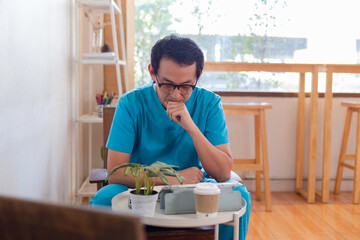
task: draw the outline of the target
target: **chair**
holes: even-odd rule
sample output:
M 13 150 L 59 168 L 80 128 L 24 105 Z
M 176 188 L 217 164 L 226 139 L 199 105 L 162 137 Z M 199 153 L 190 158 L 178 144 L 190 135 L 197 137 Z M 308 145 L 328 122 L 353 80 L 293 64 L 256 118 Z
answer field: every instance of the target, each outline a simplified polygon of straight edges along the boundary
M 103 110 L 103 147 L 104 145 L 103 158 L 104 168 L 97 169 L 93 169 L 90 173 L 89 179 L 90 183 L 96 183 L 97 185 L 97 190 L 98 190 L 107 184 L 104 180 L 106 179 L 107 175 L 107 161 L 108 149 L 105 147 L 110 130 L 114 115 L 115 111 L 115 107 L 104 107 Z
M 56 239 L 84 239 L 88 240 L 107 239 L 112 239 L 141 240 L 145 239 L 145 235 L 143 226 L 139 217 L 116 213 L 103 210 L 97 210 L 82 206 L 69 206 L 22 199 L 12 197 L 0 196 L 0 239 L 5 240 L 22 239 L 20 240 L 33 239 L 41 240 Z
M 334 191 L 335 194 L 339 194 L 340 190 L 342 177 L 343 173 L 343 168 L 345 167 L 350 169 L 354 171 L 353 188 L 353 196 L 352 200 L 354 204 L 358 204 L 360 195 L 360 102 L 342 101 L 341 105 L 347 107 L 347 110 L 343 134 L 341 147 L 338 164 L 336 179 Z M 347 149 L 348 141 L 350 130 L 352 117 L 353 113 L 357 113 L 357 121 L 355 154 L 347 154 Z M 344 161 L 349 160 L 354 162 L 354 165 L 349 164 Z
M 255 120 L 255 159 L 233 159 L 234 161 L 232 171 L 256 171 L 256 199 L 259 200 L 261 199 L 261 177 L 260 175 L 262 172 L 264 180 L 265 200 L 265 207 L 266 211 L 271 211 L 272 206 L 271 203 L 271 192 L 270 187 L 269 168 L 268 159 L 267 138 L 266 131 L 265 110 L 273 108 L 271 104 L 264 102 L 254 103 L 256 102 L 223 102 L 222 104 L 224 111 L 226 115 L 253 115 Z

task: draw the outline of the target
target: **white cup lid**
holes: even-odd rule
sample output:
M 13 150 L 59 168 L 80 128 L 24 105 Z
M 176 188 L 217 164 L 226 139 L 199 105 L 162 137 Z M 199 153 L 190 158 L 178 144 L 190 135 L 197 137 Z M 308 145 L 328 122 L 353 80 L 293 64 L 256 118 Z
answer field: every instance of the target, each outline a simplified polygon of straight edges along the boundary
M 197 183 L 194 189 L 194 193 L 201 195 L 212 195 L 221 193 L 219 188 L 216 184 L 212 183 Z

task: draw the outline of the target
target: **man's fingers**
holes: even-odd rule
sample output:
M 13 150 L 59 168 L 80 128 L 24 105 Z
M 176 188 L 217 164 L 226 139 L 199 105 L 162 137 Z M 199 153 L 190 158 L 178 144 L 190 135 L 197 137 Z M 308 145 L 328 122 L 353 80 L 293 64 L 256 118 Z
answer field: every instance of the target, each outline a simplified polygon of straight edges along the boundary
M 200 173 L 198 177 L 200 178 L 198 178 L 200 182 L 201 180 L 202 182 L 203 176 L 203 174 L 200 170 Z
M 177 105 L 171 104 L 173 102 L 169 102 L 167 106 L 167 114 L 172 121 L 176 121 L 178 116 L 177 116 L 179 113 L 179 106 L 180 105 L 176 104 Z
M 181 113 L 178 111 L 168 111 L 168 115 L 171 120 L 176 122 L 180 122 L 181 120 Z
M 201 182 L 203 178 L 203 174 L 201 170 L 199 168 L 195 167 L 191 167 L 191 168 L 186 169 L 179 173 L 184 177 L 184 183 L 189 184 L 193 184 Z
M 202 181 L 203 177 L 203 173 L 202 172 L 199 168 L 195 167 L 194 166 L 196 173 L 195 171 L 194 177 L 195 175 L 196 182 L 198 182 Z

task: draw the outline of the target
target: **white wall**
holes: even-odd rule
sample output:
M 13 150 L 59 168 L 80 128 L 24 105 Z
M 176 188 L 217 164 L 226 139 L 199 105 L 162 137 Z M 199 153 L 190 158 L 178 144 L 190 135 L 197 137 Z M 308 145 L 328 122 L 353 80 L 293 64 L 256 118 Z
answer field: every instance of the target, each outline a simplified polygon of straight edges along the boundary
M 71 139 L 70 83 L 71 76 L 70 25 L 71 13 L 69 0 L 45 1 L 38 0 L 28 1 L 13 0 L 5 1 L 0 1 L 0 194 L 13 195 L 28 198 L 56 201 L 69 201 L 74 191 L 70 177 Z
M 222 101 L 245 101 L 268 102 L 273 104 L 273 108 L 266 111 L 267 136 L 268 136 L 269 167 L 272 191 L 295 191 L 297 128 L 297 98 L 253 97 L 223 97 Z M 234 158 L 247 158 L 254 157 L 254 127 L 253 118 L 247 114 L 243 116 L 227 116 L 227 121 L 232 153 Z M 333 191 L 335 177 L 336 173 L 346 112 L 346 108 L 340 105 L 342 100 L 353 101 L 360 101 L 360 98 L 333 98 L 332 133 L 331 145 L 330 186 L 330 191 Z M 321 185 L 322 172 L 323 124 L 324 99 L 320 97 L 319 102 L 318 127 L 316 176 L 317 180 L 317 188 L 320 189 Z M 309 98 L 306 99 L 306 108 L 304 166 L 304 178 L 307 178 L 308 156 L 309 145 L 308 141 L 309 133 Z M 345 169 L 341 191 L 352 191 L 352 187 L 353 171 Z M 355 145 L 356 118 L 354 115 L 352 124 L 348 148 L 348 153 L 354 153 Z M 238 172 L 245 180 L 244 182 L 250 190 L 255 190 L 254 177 L 254 172 Z M 307 182 L 304 182 L 304 187 L 307 188 Z

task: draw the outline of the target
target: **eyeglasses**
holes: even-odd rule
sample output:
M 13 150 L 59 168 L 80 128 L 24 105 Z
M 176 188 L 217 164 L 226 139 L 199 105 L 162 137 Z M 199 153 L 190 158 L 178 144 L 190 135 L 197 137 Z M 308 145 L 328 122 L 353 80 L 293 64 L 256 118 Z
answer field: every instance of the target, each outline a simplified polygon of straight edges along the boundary
M 195 88 L 196 84 L 192 85 L 188 84 L 179 84 L 179 85 L 168 83 L 159 83 L 158 78 L 157 80 L 157 75 L 155 75 L 155 78 L 158 85 L 161 91 L 162 91 L 169 94 L 174 92 L 177 87 L 180 93 L 181 94 L 185 95 L 189 93 Z

